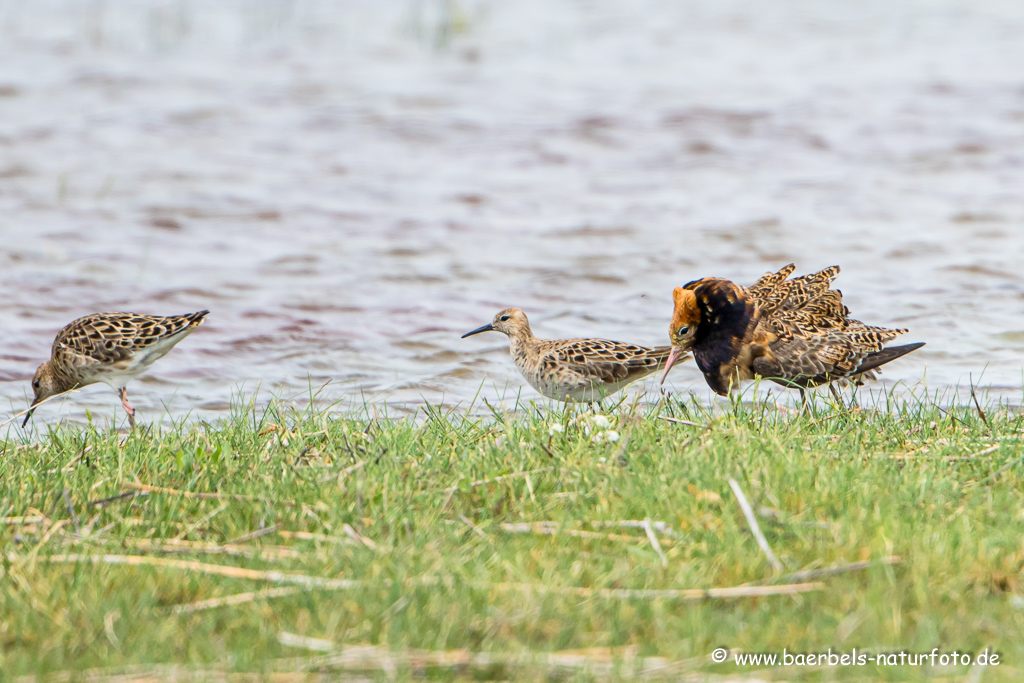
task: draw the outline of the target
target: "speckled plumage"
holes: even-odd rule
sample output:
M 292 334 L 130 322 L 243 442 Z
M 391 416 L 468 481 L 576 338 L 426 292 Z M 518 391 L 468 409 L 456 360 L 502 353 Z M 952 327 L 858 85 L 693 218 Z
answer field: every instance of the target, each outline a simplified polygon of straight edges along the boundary
M 791 263 L 776 273 L 766 273 L 747 289 L 721 278 L 702 278 L 673 291 L 674 308 L 669 337 L 678 352 L 692 351 L 696 362 L 712 390 L 724 396 L 736 385 L 736 380 L 763 378 L 801 389 L 848 379 L 856 383 L 875 378 L 874 369 L 920 347 L 923 343 L 884 348 L 885 344 L 907 331 L 866 325 L 850 317 L 839 290 L 830 289 L 840 270 L 836 265 L 799 278 L 787 279 L 795 268 Z
M 128 414 L 130 425 L 134 426 L 134 410 L 127 401 L 125 383 L 141 374 L 154 362 L 160 358 L 201 324 L 208 312 L 204 310 L 194 313 L 168 317 L 126 313 L 100 313 L 79 318 L 63 328 L 55 338 L 51 351 L 51 358 L 39 366 L 33 379 L 34 406 L 49 397 L 75 388 L 99 382 L 106 383 L 117 391 Z M 32 416 L 30 411 L 24 423 Z
M 511 354 L 516 365 L 528 383 L 544 396 L 557 400 L 572 402 L 596 402 L 657 371 L 664 366 L 672 347 L 651 348 L 633 344 L 597 339 L 542 340 L 534 337 L 525 313 L 519 308 L 508 308 L 498 313 L 492 322 L 465 334 L 462 338 L 485 331 L 500 331 L 509 337 Z

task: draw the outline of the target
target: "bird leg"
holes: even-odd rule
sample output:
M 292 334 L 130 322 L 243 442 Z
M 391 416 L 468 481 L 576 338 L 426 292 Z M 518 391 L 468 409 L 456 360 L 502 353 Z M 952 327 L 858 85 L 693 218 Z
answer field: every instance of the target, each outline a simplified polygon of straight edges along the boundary
M 828 386 L 833 397 L 837 405 L 841 410 L 844 406 L 841 395 L 839 391 L 836 387 L 834 383 L 830 382 Z
M 122 405 L 128 416 L 130 429 L 135 429 L 135 409 L 129 402 L 127 398 L 126 388 L 122 387 L 117 391 L 122 401 Z
M 805 415 L 810 413 L 811 407 L 808 401 L 807 394 L 807 390 L 803 387 L 797 387 L 800 393 L 801 403 L 800 409 L 798 411 L 800 415 Z

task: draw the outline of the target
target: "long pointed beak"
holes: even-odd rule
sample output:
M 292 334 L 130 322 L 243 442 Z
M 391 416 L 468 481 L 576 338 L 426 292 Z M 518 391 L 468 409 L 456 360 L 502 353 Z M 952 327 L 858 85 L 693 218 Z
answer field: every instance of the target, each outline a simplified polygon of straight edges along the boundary
M 493 331 L 494 329 L 493 324 L 489 323 L 478 328 L 464 334 L 461 338 L 465 338 L 473 335 L 488 331 Z
M 673 366 L 684 354 L 684 350 L 679 347 L 672 347 L 671 351 L 668 357 L 665 365 L 665 369 L 659 384 L 663 384 L 670 370 Z
M 23 429 L 25 427 L 31 418 L 34 412 L 35 408 L 33 407 L 32 406 L 26 415 L 22 425 Z

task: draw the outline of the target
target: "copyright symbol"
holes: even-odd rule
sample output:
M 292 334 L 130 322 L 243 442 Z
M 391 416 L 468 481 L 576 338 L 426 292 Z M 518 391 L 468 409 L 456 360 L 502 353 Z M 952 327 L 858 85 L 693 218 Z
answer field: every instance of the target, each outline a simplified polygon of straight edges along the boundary
M 711 655 L 712 661 L 716 663 L 721 663 L 726 661 L 728 657 L 729 651 L 725 648 L 716 648 Z

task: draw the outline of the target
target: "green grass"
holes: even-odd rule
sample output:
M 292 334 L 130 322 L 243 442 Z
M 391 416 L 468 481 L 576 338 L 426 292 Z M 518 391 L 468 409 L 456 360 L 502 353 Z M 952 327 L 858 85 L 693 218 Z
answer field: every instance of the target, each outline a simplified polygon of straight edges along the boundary
M 707 661 L 719 645 L 748 652 L 881 650 L 999 652 L 1001 665 L 971 672 L 970 667 L 808 667 L 758 671 L 761 680 L 1019 680 L 1024 673 L 1024 519 L 1022 419 L 1005 410 L 960 407 L 913 403 L 854 411 L 819 402 L 803 415 L 762 404 L 705 409 L 696 404 L 668 402 L 640 410 L 621 405 L 609 413 L 618 441 L 593 438 L 605 430 L 578 414 L 535 409 L 474 419 L 430 408 L 419 420 L 396 421 L 274 406 L 261 413 L 243 407 L 223 422 L 124 434 L 94 427 L 57 428 L 32 441 L 9 437 L 0 460 L 0 669 L 2 678 L 100 669 L 203 678 L 226 672 L 255 672 L 274 680 L 287 671 L 332 676 L 343 670 L 377 679 L 420 677 L 449 680 L 630 678 L 647 665 L 671 680 L 706 671 L 714 681 L 744 677 L 752 668 Z M 802 583 L 788 573 L 872 560 L 868 568 L 816 578 L 822 589 L 794 595 L 694 600 L 600 592 L 604 589 L 707 589 L 749 583 Z M 777 573 L 759 547 L 729 485 L 730 477 L 740 483 L 783 570 Z M 174 607 L 236 594 L 286 589 L 292 592 L 185 613 Z M 643 528 L 595 526 L 594 522 L 653 521 L 660 554 Z M 284 575 L 353 580 L 355 584 L 303 585 Z M 219 575 L 211 564 L 278 574 Z M 140 565 L 110 564 L 124 555 L 143 558 Z M 144 494 L 138 484 L 174 490 Z M 462 665 L 442 665 L 439 652 Z M 220 494 L 200 499 L 181 492 Z

